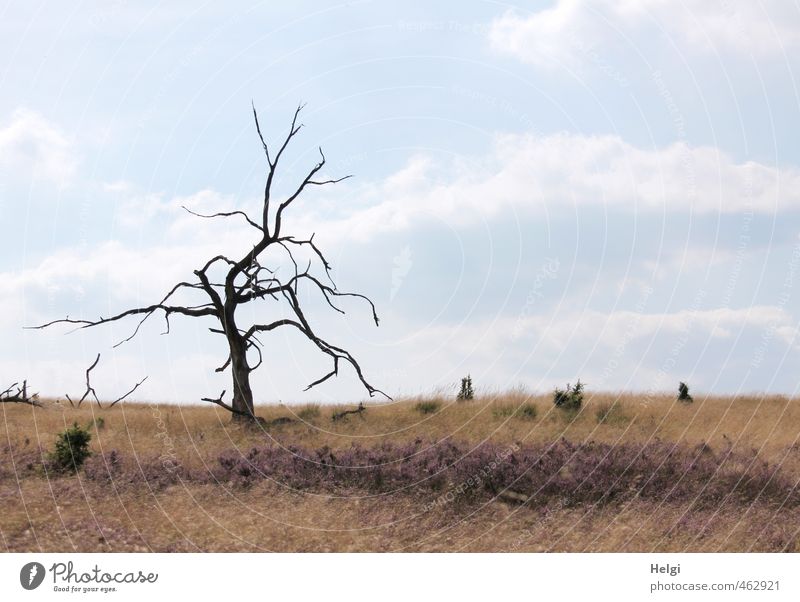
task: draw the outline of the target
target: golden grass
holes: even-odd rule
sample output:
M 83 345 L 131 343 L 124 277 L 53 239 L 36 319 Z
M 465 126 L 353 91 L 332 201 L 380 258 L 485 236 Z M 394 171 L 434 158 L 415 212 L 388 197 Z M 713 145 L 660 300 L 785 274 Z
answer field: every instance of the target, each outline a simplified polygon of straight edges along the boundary
M 492 502 L 459 514 L 447 509 L 421 509 L 419 501 L 402 495 L 338 498 L 334 496 L 292 492 L 268 481 L 248 490 L 232 490 L 222 485 L 180 484 L 161 491 L 120 491 L 76 476 L 0 480 L 4 511 L 0 517 L 0 545 L 10 551 L 256 550 L 307 551 L 425 550 L 518 551 L 550 550 L 625 551 L 797 550 L 797 537 L 769 532 L 773 523 L 800 527 L 799 511 L 758 506 L 703 515 L 694 510 L 641 501 L 599 508 L 548 508 L 540 510 Z M 440 398 L 438 411 L 424 414 L 417 407 L 423 398 L 369 406 L 363 417 L 331 422 L 332 411 L 351 406 L 261 406 L 256 413 L 269 420 L 288 415 L 296 421 L 262 431 L 232 425 L 228 414 L 213 406 L 187 406 L 125 403 L 106 411 L 85 403 L 80 410 L 49 402 L 44 409 L 0 403 L 3 421 L 0 446 L 51 448 L 58 432 L 75 422 L 86 425 L 102 418 L 102 428 L 93 427 L 92 449 L 99 454 L 113 450 L 140 458 L 173 457 L 188 466 L 203 467 L 225 449 L 246 449 L 272 438 L 305 446 L 338 448 L 417 439 L 530 443 L 558 440 L 643 443 L 654 438 L 693 445 L 705 441 L 714 447 L 732 444 L 734 448 L 759 450 L 759 455 L 800 477 L 800 400 L 778 396 L 698 397 L 687 406 L 666 395 L 645 399 L 633 394 L 588 395 L 581 412 L 571 415 L 553 407 L 550 396 L 534 396 L 519 391 L 462 402 Z M 536 406 L 536 417 L 518 411 L 527 405 Z M 689 514 L 694 522 L 691 530 L 681 527 Z
M 182 462 L 215 456 L 221 449 L 254 445 L 272 436 L 309 447 L 328 446 L 335 448 L 348 447 L 353 443 L 369 445 L 385 441 L 440 440 L 448 437 L 458 441 L 545 442 L 564 437 L 572 441 L 643 442 L 653 438 L 694 445 L 702 441 L 718 447 L 732 441 L 737 448 L 758 448 L 763 457 L 777 461 L 789 446 L 800 442 L 800 400 L 778 396 L 708 397 L 686 405 L 665 394 L 643 402 L 636 394 L 588 396 L 579 414 L 570 414 L 554 407 L 549 397 L 516 392 L 464 402 L 436 399 L 441 404 L 435 413 L 422 413 L 417 409 L 420 399 L 408 399 L 390 403 L 370 405 L 364 415 L 333 423 L 332 412 L 356 406 L 258 406 L 256 413 L 268 420 L 290 416 L 295 422 L 263 430 L 244 429 L 232 424 L 228 413 L 212 405 L 121 404 L 107 411 L 85 403 L 79 410 L 51 402 L 46 409 L 0 403 L 3 422 L 0 441 L 20 445 L 27 441 L 50 448 L 57 433 L 76 421 L 85 425 L 100 417 L 106 423 L 102 429 L 93 429 L 93 448 L 99 451 L 112 449 L 144 455 L 158 455 L 174 452 Z M 533 420 L 514 413 L 529 403 L 535 406 L 538 414 Z M 610 418 L 599 423 L 597 410 L 611 408 Z

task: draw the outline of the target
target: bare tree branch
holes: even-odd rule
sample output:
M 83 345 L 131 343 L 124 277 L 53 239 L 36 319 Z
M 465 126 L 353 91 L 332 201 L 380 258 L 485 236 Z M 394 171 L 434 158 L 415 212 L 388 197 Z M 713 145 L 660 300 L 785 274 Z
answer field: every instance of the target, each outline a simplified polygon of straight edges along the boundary
M 279 160 L 290 141 L 301 129 L 302 125 L 296 125 L 298 116 L 304 105 L 300 104 L 295 111 L 288 134 L 275 157 L 274 161 L 270 160 L 269 154 L 260 131 L 256 114 L 254 108 L 254 116 L 256 116 L 256 125 L 266 153 L 269 166 L 269 171 L 266 180 L 264 191 L 264 199 L 262 213 L 262 225 L 265 236 L 265 238 L 269 238 L 269 211 L 272 185 Z
M 122 396 L 113 401 L 108 407 L 110 408 L 119 402 L 126 398 L 138 389 L 138 387 L 146 381 L 148 377 L 146 375 L 142 380 L 135 384 L 133 388 Z
M 309 245 L 322 262 L 327 276 L 331 283 L 335 289 L 335 285 L 331 276 L 331 271 L 332 267 L 323 254 L 313 241 L 315 234 L 312 234 L 308 240 L 298 240 L 291 236 L 283 237 L 277 241 L 280 242 L 293 244 L 301 246 L 304 245 Z
M 296 109 L 289 130 L 289 132 L 283 143 L 275 157 L 275 161 L 270 164 L 273 170 L 276 168 L 281 156 L 287 147 L 292 138 L 303 128 L 303 124 L 297 125 L 297 119 L 300 113 L 305 106 L 305 103 L 300 103 Z
M 234 414 L 244 415 L 250 417 L 254 416 L 251 413 L 242 411 L 235 409 L 230 405 L 226 403 L 222 400 L 226 392 L 224 389 L 218 398 L 202 398 L 201 401 L 208 402 L 218 405 L 221 407 Z
M 94 362 L 88 367 L 85 373 L 86 385 L 86 390 L 83 395 L 77 403 L 77 407 L 79 408 L 88 395 L 91 394 L 93 395 L 96 402 L 100 405 L 100 402 L 96 394 L 95 389 L 91 386 L 90 379 L 90 374 L 92 370 L 96 367 L 99 362 L 101 356 L 99 352 Z M 67 395 L 67 399 L 72 403 L 71 398 Z
M 252 372 L 253 371 L 259 368 L 263 362 L 263 357 L 260 345 L 255 341 L 248 341 L 247 349 L 255 349 L 257 353 L 258 357 L 258 362 L 250 368 Z
M 85 373 L 86 390 L 76 404 L 68 394 L 64 395 L 73 408 L 79 408 L 85 399 L 91 394 L 94 398 L 99 408 L 104 409 L 95 390 L 91 384 L 90 376 L 93 369 L 98 365 L 101 356 L 98 352 L 96 359 L 87 369 Z M 146 375 L 142 380 L 135 384 L 133 388 L 120 397 L 111 402 L 108 408 L 112 407 L 129 396 L 135 391 L 149 378 Z
M 328 302 L 333 308 L 341 313 L 346 313 L 335 306 L 331 303 L 329 296 L 346 297 L 353 297 L 363 299 L 369 304 L 372 311 L 373 319 L 377 327 L 379 324 L 379 318 L 374 304 L 367 296 L 357 293 L 345 292 L 341 292 L 333 288 L 323 284 L 313 276 L 307 273 L 301 276 L 301 277 L 312 281 L 320 289 Z
M 79 329 L 88 328 L 116 321 L 129 316 L 143 314 L 151 314 L 158 310 L 164 310 L 167 314 L 176 313 L 193 317 L 210 316 L 217 316 L 216 309 L 209 304 L 194 307 L 172 306 L 166 306 L 162 304 L 156 304 L 149 306 L 140 308 L 130 309 L 109 318 L 101 318 L 97 320 L 79 320 L 67 318 L 54 320 L 45 324 L 25 328 L 30 329 L 43 329 L 56 324 L 71 324 L 80 325 Z
M 27 381 L 23 380 L 22 385 L 19 387 L 17 382 L 14 383 L 5 390 L 0 393 L 0 403 L 21 403 L 37 407 L 41 407 L 38 397 L 38 393 L 28 396 Z
M 230 354 L 229 354 L 225 362 L 219 367 L 215 369 L 215 372 L 220 373 L 227 369 L 231 362 L 231 358 Z
M 164 296 L 160 302 L 161 306 L 168 300 L 181 288 L 200 288 L 198 284 L 194 284 L 186 282 L 179 282 Z M 156 311 L 154 310 L 146 313 L 144 316 L 139 322 L 131 335 L 112 346 L 116 348 L 133 339 L 139 331 L 144 322 Z M 166 330 L 164 334 L 169 333 L 169 312 L 165 312 Z
M 207 219 L 219 217 L 229 217 L 237 215 L 241 215 L 246 220 L 248 224 L 262 232 L 263 232 L 263 228 L 256 223 L 243 211 L 238 210 L 229 212 L 220 212 L 212 214 L 201 214 L 191 210 L 184 206 L 181 206 L 184 210 L 193 215 L 198 217 Z
M 351 176 L 346 176 L 336 180 L 316 181 L 312 178 L 319 172 L 326 163 L 326 159 L 321 148 L 318 148 L 321 157 L 320 161 L 312 168 L 293 194 L 280 204 L 276 212 L 273 235 L 274 239 L 280 237 L 281 225 L 283 211 L 303 192 L 307 185 L 322 185 L 332 183 L 337 183 Z
M 355 371 L 361 383 L 367 390 L 371 397 L 378 393 L 391 400 L 391 398 L 384 392 L 374 387 L 366 381 L 359 363 L 355 359 L 350 353 L 343 349 L 332 345 L 328 343 L 314 334 L 301 308 L 297 297 L 293 291 L 290 289 L 284 292 L 290 304 L 302 327 L 301 331 L 323 352 L 332 357 L 334 364 L 332 371 L 320 379 L 309 385 L 306 389 L 306 391 L 333 376 L 338 374 L 338 360 L 343 359 L 349 363 Z
M 318 186 L 330 184 L 335 184 L 345 180 L 353 177 L 352 173 L 347 175 L 339 178 L 324 180 L 323 181 L 309 180 L 306 185 L 316 185 Z M 320 153 L 322 152 L 320 148 Z
M 252 109 L 256 127 L 257 132 L 267 159 L 268 164 L 271 165 L 272 164 L 268 147 L 261 132 L 256 109 L 255 108 L 254 102 L 251 101 Z

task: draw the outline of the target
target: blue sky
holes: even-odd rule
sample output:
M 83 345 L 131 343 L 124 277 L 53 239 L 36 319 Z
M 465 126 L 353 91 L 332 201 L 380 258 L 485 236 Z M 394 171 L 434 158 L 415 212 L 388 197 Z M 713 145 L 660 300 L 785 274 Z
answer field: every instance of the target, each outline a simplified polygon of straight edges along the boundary
M 230 387 L 227 376 L 213 373 L 227 353 L 206 322 L 174 319 L 170 337 L 157 320 L 127 345 L 111 349 L 135 324 L 64 334 L 65 330 L 24 331 L 21 326 L 66 316 L 92 317 L 155 301 L 214 254 L 246 248 L 252 236 L 238 222 L 198 220 L 182 211 L 257 209 L 266 169 L 249 108 L 254 101 L 268 140 L 284 137 L 296 104 L 305 101 L 304 130 L 288 153 L 278 186 L 284 193 L 315 163 L 318 144 L 328 156 L 328 176 L 356 175 L 335 187 L 313 190 L 293 207 L 285 228 L 299 236 L 313 233 L 332 261 L 339 286 L 371 295 L 383 320 L 376 330 L 366 308 L 352 302 L 345 318 L 308 299 L 318 330 L 355 353 L 373 383 L 395 396 L 451 389 L 468 372 L 483 393 L 521 385 L 540 392 L 580 377 L 592 390 L 672 390 L 684 379 L 699 393 L 798 392 L 800 253 L 800 99 L 796 79 L 800 42 L 800 7 L 794 2 L 562 0 L 518 5 L 492 2 L 98 3 L 11 3 L 0 7 L 0 270 L 1 274 L 0 375 L 5 382 L 26 378 L 45 395 L 81 391 L 84 370 L 101 351 L 95 382 L 101 395 L 115 398 L 146 374 L 141 399 L 190 402 Z M 304 386 L 328 370 L 327 360 L 292 332 L 276 332 L 266 341 L 265 366 L 253 376 L 257 402 L 355 399 L 364 396 L 352 372 L 305 394 Z M 249 318 L 267 321 L 275 308 L 267 305 L 245 310 Z

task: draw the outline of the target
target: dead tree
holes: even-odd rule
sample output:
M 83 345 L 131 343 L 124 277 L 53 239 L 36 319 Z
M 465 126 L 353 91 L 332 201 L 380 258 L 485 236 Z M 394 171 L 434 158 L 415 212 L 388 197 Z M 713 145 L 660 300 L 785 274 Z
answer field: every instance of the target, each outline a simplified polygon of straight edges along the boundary
M 157 312 L 163 313 L 168 334 L 170 317 L 174 315 L 214 319 L 218 325 L 208 330 L 226 338 L 228 351 L 227 360 L 215 371 L 220 372 L 230 369 L 233 383 L 233 395 L 230 404 L 223 400 L 224 393 L 217 398 L 202 399 L 220 406 L 232 413 L 234 420 L 255 420 L 250 374 L 262 364 L 260 336 L 282 327 L 295 328 L 332 360 L 332 370 L 307 385 L 306 391 L 337 375 L 342 362 L 350 365 L 371 397 L 377 393 L 388 396 L 368 383 L 357 360 L 344 348 L 331 344 L 317 335 L 301 307 L 298 285 L 305 284 L 316 290 L 336 312 L 345 313 L 334 302 L 336 298 L 351 297 L 361 299 L 369 305 L 375 325 L 379 323 L 374 303 L 362 294 L 338 291 L 331 275 L 331 266 L 311 236 L 305 240 L 283 233 L 283 222 L 286 211 L 307 188 L 335 184 L 350 177 L 331 178 L 319 177 L 327 159 L 320 148 L 318 161 L 290 194 L 278 200 L 273 200 L 273 186 L 279 164 L 289 144 L 303 126 L 297 122 L 303 105 L 295 110 L 288 133 L 279 147 L 270 148 L 262 135 L 255 106 L 253 112 L 255 126 L 266 160 L 266 180 L 260 214 L 254 218 L 240 210 L 201 214 L 184 207 L 188 212 L 204 219 L 240 217 L 249 225 L 255 236 L 252 249 L 235 259 L 219 253 L 194 271 L 194 279 L 177 283 L 159 302 L 147 306 L 129 309 L 110 317 L 94 320 L 60 319 L 35 327 L 41 329 L 57 324 L 74 324 L 81 328 L 88 328 L 117 321 L 132 316 L 142 316 L 132 334 L 117 345 L 132 339 L 146 320 Z M 237 310 L 243 305 L 258 301 L 278 301 L 286 304 L 290 317 L 244 327 L 239 324 Z M 290 264 L 290 277 L 282 277 L 279 271 L 262 264 L 270 251 L 279 251 Z M 179 305 L 172 299 L 177 293 L 193 291 L 204 294 L 205 302 L 195 305 Z M 294 254 L 304 251 L 309 255 L 308 267 L 301 270 Z M 312 270 L 313 264 L 321 264 L 322 275 L 316 275 Z

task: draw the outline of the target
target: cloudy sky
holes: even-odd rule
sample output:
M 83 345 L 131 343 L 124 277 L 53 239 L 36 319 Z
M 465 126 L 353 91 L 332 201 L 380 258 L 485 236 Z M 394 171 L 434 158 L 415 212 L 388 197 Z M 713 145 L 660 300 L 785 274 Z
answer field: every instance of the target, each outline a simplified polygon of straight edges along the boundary
M 312 234 L 330 258 L 340 288 L 370 294 L 383 321 L 376 329 L 365 306 L 352 299 L 343 318 L 309 295 L 308 310 L 319 332 L 355 353 L 373 384 L 396 396 L 450 390 L 469 372 L 481 393 L 523 386 L 542 392 L 579 377 L 593 390 L 675 390 L 682 379 L 697 393 L 798 392 L 800 351 L 800 97 L 795 76 L 800 66 L 800 4 L 792 0 L 554 1 L 513 4 L 469 0 L 436 3 L 384 1 L 261 3 L 10 2 L 0 9 L 0 378 L 10 382 L 24 378 L 45 395 L 81 394 L 84 369 L 101 353 L 94 381 L 101 397 L 115 398 L 147 374 L 141 399 L 192 402 L 230 387 L 227 376 L 212 371 L 226 359 L 225 345 L 204 320 L 174 318 L 169 337 L 156 319 L 133 340 L 114 350 L 136 322 L 67 334 L 68 328 L 29 332 L 21 327 L 61 317 L 97 317 L 155 301 L 217 253 L 236 253 L 252 244 L 252 233 L 235 220 L 200 220 L 182 211 L 256 210 L 267 168 L 249 111 L 255 102 L 267 140 L 282 139 L 298 102 L 306 102 L 302 132 L 288 151 L 277 186 L 284 194 L 315 163 L 320 144 L 328 157 L 327 176 L 356 176 L 334 187 L 313 189 L 292 207 L 283 227 L 298 236 Z M 294 332 L 275 331 L 265 339 L 265 365 L 253 376 L 257 402 L 358 399 L 365 394 L 350 370 L 306 394 L 303 387 L 329 370 L 328 360 Z M 275 303 L 245 308 L 243 318 L 265 322 L 276 313 Z

